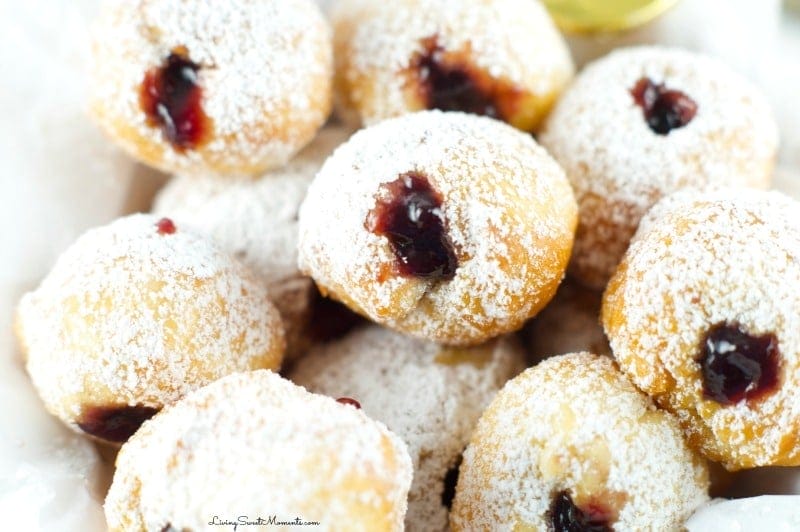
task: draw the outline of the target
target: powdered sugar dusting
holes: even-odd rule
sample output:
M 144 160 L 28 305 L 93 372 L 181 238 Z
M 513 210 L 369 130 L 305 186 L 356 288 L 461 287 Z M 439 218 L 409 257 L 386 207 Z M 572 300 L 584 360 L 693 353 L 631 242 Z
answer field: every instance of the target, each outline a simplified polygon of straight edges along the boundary
M 286 522 L 299 518 L 319 522 L 324 529 L 336 528 L 338 524 L 354 530 L 401 530 L 412 469 L 405 444 L 384 426 L 357 410 L 322 396 L 311 394 L 270 372 L 259 371 L 228 376 L 196 392 L 144 424 L 140 431 L 125 445 L 118 458 L 114 482 L 104 505 L 110 529 L 160 530 L 169 522 L 175 529 L 206 530 L 212 515 L 235 520 L 238 515 L 268 519 L 271 514 Z M 221 512 L 237 512 L 228 516 Z
M 283 332 L 276 309 L 269 303 L 266 289 L 246 270 L 201 237 L 179 226 L 173 235 L 159 235 L 155 216 L 135 215 L 83 234 L 61 257 L 37 290 L 24 296 L 18 310 L 18 330 L 27 354 L 27 369 L 48 410 L 72 424 L 79 420 L 84 406 L 144 405 L 157 408 L 175 401 L 192 390 L 232 372 L 260 368 L 278 368 L 284 348 Z
M 299 272 L 297 264 L 297 223 L 298 211 L 312 179 L 328 155 L 349 136 L 350 131 L 344 128 L 325 128 L 312 144 L 284 168 L 265 175 L 260 180 L 222 180 L 214 178 L 176 177 L 157 196 L 153 210 L 158 215 L 170 216 L 182 224 L 212 237 L 226 251 L 241 260 L 267 283 L 270 293 L 286 324 L 290 347 L 297 342 L 294 336 L 299 333 L 306 319 L 314 291 L 313 282 Z
M 370 0 L 341 0 L 334 6 L 331 16 L 335 30 L 337 75 L 352 94 L 338 95 L 347 115 L 349 102 L 358 102 L 362 120 L 369 124 L 409 111 L 407 91 L 410 82 L 409 71 L 413 58 L 424 51 L 423 41 L 434 36 L 445 50 L 464 51 L 475 65 L 496 79 L 502 79 L 522 88 L 538 98 L 551 101 L 572 77 L 573 67 L 567 47 L 544 8 L 537 0 L 404 0 L 389 2 L 377 2 Z
M 332 54 L 330 29 L 316 4 L 310 0 L 240 0 L 221 2 L 210 0 L 112 0 L 97 27 L 94 50 L 95 60 L 92 91 L 94 113 L 104 127 L 112 132 L 129 151 L 166 170 L 181 173 L 219 173 L 250 174 L 283 164 L 312 138 L 327 116 L 330 105 Z M 149 126 L 138 102 L 138 89 L 146 72 L 160 65 L 175 48 L 186 47 L 192 61 L 200 65 L 199 82 L 204 91 L 203 109 L 213 122 L 213 138 L 200 148 L 181 153 L 163 140 L 160 129 Z
M 661 412 L 620 373 L 609 358 L 583 353 L 552 358 L 527 371 L 506 385 L 481 418 L 464 455 L 451 521 L 454 530 L 526 529 L 549 530 L 547 515 L 554 494 L 567 490 L 578 505 L 594 503 L 610 506 L 617 519 L 609 523 L 616 530 L 677 530 L 693 510 L 707 500 L 707 470 L 683 442 L 677 422 L 666 413 Z
M 659 198 L 682 187 L 712 184 L 766 188 L 769 184 L 777 151 L 777 127 L 766 99 L 755 87 L 716 60 L 677 49 L 653 47 L 638 47 L 617 51 L 587 67 L 559 102 L 548 120 L 540 140 L 565 170 L 575 190 L 580 208 L 580 221 L 571 268 L 582 281 L 597 288 L 603 288 L 624 253 L 641 217 Z M 696 117 L 685 127 L 673 130 L 667 135 L 658 135 L 650 130 L 629 91 L 644 76 L 671 89 L 683 91 L 699 105 Z
M 603 321 L 617 359 L 640 388 L 657 396 L 658 402 L 678 414 L 690 439 L 706 454 L 733 469 L 763 465 L 800 465 L 800 449 L 796 435 L 800 414 L 800 325 L 797 312 L 800 300 L 800 204 L 778 192 L 728 190 L 669 198 L 654 208 L 661 218 L 646 218 L 604 298 Z M 759 400 L 724 406 L 703 398 L 701 369 L 697 362 L 704 334 L 716 323 L 737 323 L 752 335 L 775 334 L 781 358 L 781 377 L 778 391 Z
M 445 475 L 456 463 L 481 413 L 498 390 L 524 367 L 524 356 L 518 343 L 510 337 L 495 340 L 484 346 L 460 349 L 450 349 L 373 326 L 358 331 L 333 344 L 316 348 L 300 360 L 288 377 L 312 391 L 336 397 L 348 396 L 358 400 L 367 414 L 383 422 L 408 444 L 414 467 L 414 479 L 410 493 L 406 529 L 418 531 L 447 531 L 448 511 L 442 503 Z
M 318 285 L 380 323 L 445 343 L 477 343 L 518 327 L 548 301 L 560 281 L 571 245 L 576 210 L 571 191 L 561 170 L 530 137 L 500 122 L 470 115 L 429 111 L 389 120 L 355 134 L 329 158 L 317 176 L 300 211 L 300 269 L 311 274 Z M 436 283 L 392 274 L 395 258 L 387 239 L 371 233 L 363 226 L 380 186 L 410 171 L 421 173 L 442 196 L 448 236 L 454 245 L 460 263 L 452 281 Z

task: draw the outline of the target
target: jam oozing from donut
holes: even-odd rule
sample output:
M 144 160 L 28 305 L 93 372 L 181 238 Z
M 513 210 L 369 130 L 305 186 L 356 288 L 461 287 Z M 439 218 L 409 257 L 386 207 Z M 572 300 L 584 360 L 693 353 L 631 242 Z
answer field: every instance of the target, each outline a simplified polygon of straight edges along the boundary
M 427 179 L 419 173 L 410 172 L 399 176 L 398 180 L 382 185 L 376 205 L 369 214 L 365 224 L 368 230 L 380 236 L 386 236 L 397 259 L 397 268 L 401 275 L 435 280 L 452 278 L 458 265 L 453 246 L 446 232 L 441 195 L 433 189 Z
M 697 103 L 682 91 L 667 89 L 664 84 L 656 84 L 650 79 L 645 77 L 640 79 L 630 91 L 636 104 L 642 108 L 645 119 L 651 130 L 660 135 L 667 135 L 674 129 L 681 128 L 689 124 L 696 115 L 698 108 Z
M 441 501 L 443 506 L 450 510 L 454 499 L 461 465 L 463 456 L 461 454 L 455 463 L 447 472 L 444 478 L 444 484 L 441 496 Z
M 607 518 L 599 509 L 591 508 L 587 511 L 580 509 L 573 501 L 568 492 L 562 491 L 556 495 L 552 501 L 549 513 L 548 513 L 551 529 L 555 532 L 611 532 L 613 529 L 610 525 Z
M 780 356 L 777 338 L 772 334 L 757 336 L 749 334 L 738 324 L 721 323 L 709 328 L 702 341 L 700 362 L 703 378 L 704 396 L 724 405 L 736 404 L 744 400 L 755 400 L 775 391 L 779 378 Z
M 341 397 L 335 400 L 337 401 L 337 402 L 345 405 L 349 405 L 354 407 L 357 409 L 361 409 L 361 405 L 359 401 L 356 400 L 349 397 Z
M 157 232 L 162 235 L 168 235 L 176 233 L 176 227 L 173 221 L 169 218 L 161 218 L 156 224 Z
M 492 78 L 487 72 L 477 68 L 464 58 L 464 54 L 447 51 L 438 43 L 436 36 L 422 40 L 423 51 L 417 54 L 411 63 L 411 71 L 416 77 L 420 97 L 427 109 L 436 109 L 444 111 L 460 111 L 509 121 L 515 110 L 522 92 L 513 85 Z
M 164 64 L 147 72 L 141 85 L 140 94 L 140 104 L 147 116 L 148 122 L 151 126 L 160 127 L 166 139 L 179 151 L 190 150 L 198 147 L 208 136 L 210 129 L 210 120 L 205 113 L 202 106 L 203 91 L 198 78 L 200 66 L 189 59 L 185 48 L 178 48 L 166 58 Z
M 109 441 L 123 443 L 138 430 L 142 423 L 154 416 L 159 410 L 155 408 L 139 405 L 135 406 L 99 407 L 90 407 L 83 411 L 82 419 L 78 424 L 79 428 L 88 434 Z

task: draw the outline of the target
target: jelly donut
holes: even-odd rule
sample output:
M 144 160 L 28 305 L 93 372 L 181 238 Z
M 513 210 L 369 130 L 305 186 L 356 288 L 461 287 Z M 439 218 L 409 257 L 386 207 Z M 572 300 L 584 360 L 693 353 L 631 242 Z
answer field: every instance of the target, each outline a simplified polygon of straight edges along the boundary
M 655 47 L 636 47 L 615 52 L 587 67 L 566 92 L 549 117 L 540 138 L 542 144 L 563 167 L 575 191 L 580 211 L 580 220 L 569 273 L 588 286 L 602 290 L 619 263 L 642 216 L 661 197 L 686 186 L 700 187 L 709 184 L 768 188 L 777 152 L 777 128 L 766 99 L 754 86 L 715 60 L 683 50 Z
M 371 419 L 357 409 L 324 396 L 312 394 L 267 370 L 230 375 L 194 392 L 144 424 L 139 432 L 124 445 L 118 457 L 116 472 L 104 506 L 110 532 L 141 530 L 211 530 L 236 523 L 244 515 L 246 523 L 262 531 L 284 524 L 282 528 L 319 528 L 332 531 L 402 531 L 412 470 L 406 445 L 382 424 Z
M 408 444 L 414 466 L 414 477 L 410 492 L 405 524 L 407 531 L 446 531 L 450 504 L 454 493 L 460 456 L 481 413 L 501 387 L 524 368 L 524 353 L 514 337 L 503 337 L 478 347 L 466 348 L 447 348 L 372 325 L 357 331 L 337 342 L 311 350 L 288 375 L 290 379 L 312 391 L 338 398 L 355 399 L 369 416 L 383 422 Z
M 295 355 L 303 349 L 304 329 L 309 319 L 315 295 L 313 281 L 300 273 L 297 266 L 297 214 L 312 179 L 330 152 L 349 137 L 349 130 L 342 128 L 325 128 L 314 142 L 284 168 L 266 175 L 258 180 L 222 180 L 214 178 L 176 177 L 157 196 L 153 210 L 158 216 L 167 216 L 179 223 L 211 236 L 226 251 L 241 260 L 266 282 L 273 302 L 281 313 L 286 331 L 288 347 L 287 356 Z
M 299 261 L 301 269 L 313 277 L 321 291 L 339 299 L 356 311 L 388 327 L 436 342 L 470 346 L 519 328 L 551 299 L 561 280 L 569 257 L 577 216 L 574 198 L 562 170 L 531 137 L 493 119 L 460 113 L 425 111 L 388 120 L 357 133 L 328 159 L 310 187 L 300 211 Z
M 279 314 L 268 299 L 267 289 L 245 268 L 198 235 L 167 219 L 135 214 L 84 234 L 62 255 L 38 289 L 25 295 L 18 306 L 17 331 L 25 354 L 27 370 L 47 409 L 74 429 L 108 442 L 124 442 L 144 420 L 191 391 L 232 372 L 280 366 L 284 348 L 284 334 Z
M 396 0 L 392 2 L 377 2 L 369 0 L 340 0 L 332 11 L 336 72 L 334 85 L 338 110 L 344 117 L 369 125 L 390 117 L 427 109 L 469 112 L 502 120 L 524 131 L 534 131 L 572 77 L 574 69 L 568 48 L 541 4 L 530 0 Z
M 588 289 L 568 278 L 559 288 L 553 300 L 525 327 L 524 334 L 528 351 L 532 361 L 537 362 L 554 355 L 586 351 L 601 355 L 611 355 L 611 350 L 600 322 L 600 313 L 602 293 Z
M 704 462 L 684 443 L 678 423 L 669 413 L 659 410 L 620 373 L 611 358 L 585 353 L 553 357 L 530 369 L 508 383 L 480 418 L 463 458 L 451 515 L 451 530 L 517 530 L 590 531 L 679 530 L 696 507 L 707 501 L 708 473 Z
M 653 396 L 657 404 L 676 413 L 692 446 L 730 470 L 771 465 L 800 465 L 800 326 L 797 310 L 800 306 L 800 204 L 780 193 L 742 189 L 699 194 L 692 199 L 685 192 L 681 201 L 665 198 L 674 207 L 654 206 L 654 218 L 646 217 L 603 297 L 602 320 L 618 363 L 640 389 Z
M 192 175 L 244 176 L 257 175 L 270 168 L 281 166 L 313 138 L 330 113 L 332 97 L 332 33 L 318 6 L 311 0 L 230 0 L 222 3 L 209 0 L 117 0 L 109 2 L 98 23 L 94 42 L 90 90 L 90 111 L 97 122 L 118 144 L 136 158 L 169 173 Z

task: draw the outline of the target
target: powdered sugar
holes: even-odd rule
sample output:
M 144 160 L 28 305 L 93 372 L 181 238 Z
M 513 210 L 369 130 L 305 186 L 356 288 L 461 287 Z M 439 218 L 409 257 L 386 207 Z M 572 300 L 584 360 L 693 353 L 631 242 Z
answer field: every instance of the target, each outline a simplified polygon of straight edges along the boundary
M 358 132 L 329 158 L 312 184 L 300 212 L 300 267 L 313 276 L 319 286 L 381 324 L 447 343 L 476 343 L 518 327 L 548 301 L 562 276 L 572 240 L 575 205 L 562 171 L 530 137 L 498 121 L 464 114 L 433 111 L 407 115 Z M 364 225 L 381 184 L 413 170 L 427 177 L 432 187 L 442 195 L 446 229 L 461 262 L 452 280 L 437 283 L 393 274 L 395 259 L 387 239 L 369 232 Z
M 302 520 L 319 522 L 324 529 L 401 530 L 412 472 L 406 446 L 396 435 L 352 407 L 342 405 L 327 397 L 311 394 L 266 370 L 228 376 L 196 392 L 151 420 L 125 445 L 118 458 L 116 475 L 104 508 L 111 529 L 160 530 L 170 523 L 175 529 L 206 530 L 213 515 L 234 520 L 240 515 L 267 520 L 272 514 L 282 521 Z
M 346 396 L 357 399 L 367 414 L 383 422 L 408 444 L 414 466 L 414 481 L 410 492 L 406 529 L 418 531 L 442 531 L 447 529 L 447 509 L 442 503 L 445 476 L 449 468 L 454 467 L 478 418 L 491 399 L 507 380 L 517 374 L 524 366 L 524 356 L 518 343 L 510 337 L 495 340 L 484 346 L 460 349 L 443 348 L 435 344 L 401 335 L 376 326 L 360 330 L 335 343 L 312 350 L 299 361 L 288 377 L 313 391 L 336 397 Z
M 795 465 L 800 463 L 800 449 L 795 434 L 800 414 L 800 323 L 797 312 L 800 305 L 800 205 L 779 192 L 729 190 L 694 195 L 686 192 L 653 208 L 660 218 L 646 217 L 604 299 L 603 320 L 617 358 L 639 387 L 656 396 L 661 405 L 677 412 L 690 439 L 706 454 L 733 469 L 763 465 Z M 722 323 L 737 323 L 751 335 L 774 334 L 778 340 L 782 372 L 778 391 L 761 399 L 725 406 L 703 397 L 701 369 L 697 361 L 702 337 L 712 326 Z
M 582 281 L 597 288 L 603 287 L 621 258 L 643 214 L 662 196 L 683 187 L 713 184 L 765 187 L 769 184 L 777 149 L 777 129 L 766 100 L 756 88 L 715 60 L 677 49 L 653 47 L 639 47 L 617 51 L 587 67 L 560 101 L 547 122 L 540 141 L 563 166 L 576 192 L 581 218 L 571 268 Z M 636 105 L 630 91 L 641 77 L 648 77 L 655 83 L 665 83 L 667 88 L 682 91 L 698 104 L 697 115 L 687 126 L 661 136 L 651 131 L 644 120 L 642 109 Z
M 481 418 L 464 455 L 451 521 L 454 530 L 549 529 L 548 512 L 554 496 L 566 490 L 578 506 L 599 505 L 613 515 L 610 524 L 616 530 L 676 530 L 698 505 L 707 500 L 707 471 L 682 440 L 678 424 L 668 414 L 661 412 L 622 375 L 608 358 L 583 353 L 552 358 L 529 370 L 507 384 Z
M 232 372 L 279 365 L 285 344 L 277 310 L 269 303 L 266 289 L 244 268 L 203 239 L 179 226 L 174 234 L 160 235 L 153 216 L 135 215 L 83 234 L 61 257 L 37 290 L 23 297 L 18 310 L 18 333 L 27 354 L 27 369 L 48 410 L 75 426 L 86 406 L 144 405 L 156 408 L 175 401 L 193 389 Z
M 406 0 L 390 2 L 377 2 L 370 0 L 341 0 L 334 6 L 331 16 L 335 30 L 337 75 L 341 80 L 339 89 L 352 92 L 337 95 L 346 112 L 352 112 L 347 102 L 357 103 L 360 119 L 369 124 L 416 109 L 408 104 L 409 70 L 415 55 L 425 51 L 423 42 L 433 36 L 445 50 L 467 52 L 470 61 L 495 79 L 502 79 L 545 101 L 545 109 L 572 76 L 573 68 L 568 49 L 544 8 L 538 1 L 524 0 Z
M 94 112 L 104 126 L 132 153 L 166 170 L 181 173 L 215 173 L 252 174 L 282 164 L 311 139 L 329 112 L 332 59 L 330 31 L 318 7 L 310 0 L 240 0 L 221 2 L 210 0 L 168 0 L 146 1 L 113 0 L 97 27 L 92 95 Z M 204 92 L 203 109 L 213 123 L 213 136 L 209 142 L 196 150 L 179 152 L 162 139 L 161 130 L 148 125 L 138 102 L 138 89 L 147 71 L 159 66 L 174 49 L 185 46 L 192 61 L 200 65 L 199 80 Z M 148 148 L 139 147 L 140 142 L 150 143 Z

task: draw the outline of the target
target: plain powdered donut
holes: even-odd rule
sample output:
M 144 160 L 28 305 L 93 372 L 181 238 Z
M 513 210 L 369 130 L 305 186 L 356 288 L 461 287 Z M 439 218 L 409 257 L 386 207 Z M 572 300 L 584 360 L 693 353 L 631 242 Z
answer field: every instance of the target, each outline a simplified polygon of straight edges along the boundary
M 139 530 L 179 530 L 208 531 L 221 529 L 212 521 L 236 523 L 241 514 L 257 530 L 274 530 L 276 525 L 268 521 L 274 516 L 277 522 L 316 522 L 320 525 L 304 527 L 334 531 L 402 531 L 412 467 L 405 444 L 387 428 L 351 406 L 341 404 L 328 397 L 312 394 L 271 372 L 265 370 L 231 375 L 196 391 L 144 424 L 120 451 L 114 480 L 105 502 L 106 519 L 111 532 Z
M 93 49 L 94 60 L 90 90 L 90 111 L 101 127 L 134 157 L 169 173 L 227 176 L 251 176 L 282 165 L 312 139 L 329 115 L 332 97 L 332 33 L 318 6 L 312 0 L 230 0 L 222 3 L 209 0 L 112 0 L 98 23 Z
M 409 504 L 405 522 L 407 530 L 438 532 L 447 530 L 448 513 L 455 485 L 458 461 L 478 418 L 499 389 L 524 368 L 524 353 L 514 337 L 502 337 L 481 346 L 469 348 L 447 348 L 374 326 L 357 331 L 334 343 L 314 349 L 301 359 L 289 375 L 290 379 L 312 391 L 338 398 L 354 398 L 368 415 L 383 422 L 408 444 L 414 466 L 414 478 L 409 495 Z
M 349 129 L 331 127 L 322 130 L 317 139 L 283 169 L 274 171 L 256 180 L 225 180 L 187 176 L 176 177 L 160 192 L 155 201 L 153 212 L 160 216 L 167 216 L 179 223 L 212 237 L 220 246 L 252 269 L 267 285 L 273 302 L 281 313 L 287 335 L 287 357 L 292 357 L 303 350 L 305 343 L 304 334 L 316 293 L 312 280 L 300 273 L 297 264 L 297 220 L 299 207 L 305 197 L 309 184 L 327 156 L 350 135 Z
M 341 0 L 332 11 L 336 65 L 335 87 L 338 111 L 344 116 L 369 125 L 391 117 L 426 109 L 471 112 L 499 119 L 525 131 L 534 131 L 572 77 L 574 69 L 567 46 L 542 5 L 534 0 L 395 0 L 391 2 L 376 2 L 372 0 Z
M 586 353 L 552 357 L 508 382 L 481 417 L 462 462 L 451 518 L 452 530 L 617 530 L 679 530 L 692 511 L 707 500 L 708 475 L 706 465 L 684 443 L 678 423 L 667 412 L 660 411 L 619 372 L 610 358 Z
M 380 324 L 443 344 L 474 345 L 520 327 L 550 300 L 560 282 L 569 256 L 576 222 L 576 205 L 562 170 L 531 137 L 498 121 L 466 114 L 426 111 L 392 119 L 358 132 L 332 154 L 318 174 L 300 211 L 299 259 L 301 270 L 311 275 L 323 293 L 327 293 Z
M 766 99 L 757 88 L 716 60 L 682 50 L 656 47 L 637 47 L 617 51 L 587 67 L 559 101 L 546 123 L 539 140 L 563 167 L 574 189 L 580 210 L 580 219 L 570 271 L 577 279 L 593 288 L 602 289 L 619 263 L 642 216 L 661 197 L 686 186 L 700 187 L 710 184 L 767 188 L 770 182 L 777 151 L 777 127 Z
M 124 441 L 137 429 L 143 420 L 193 390 L 232 372 L 263 368 L 279 368 L 285 344 L 279 313 L 269 301 L 267 289 L 246 269 L 203 238 L 169 221 L 146 215 L 133 215 L 85 233 L 63 254 L 38 288 L 24 296 L 18 307 L 17 331 L 26 359 L 28 373 L 49 411 L 73 428 L 112 443 Z
M 800 357 L 800 323 L 797 311 L 800 306 L 800 204 L 780 193 L 742 189 L 692 194 L 683 191 L 678 198 L 667 197 L 653 208 L 654 216 L 647 216 L 604 296 L 603 323 L 620 366 L 642 390 L 679 417 L 691 445 L 731 470 L 768 465 L 800 465 Z

